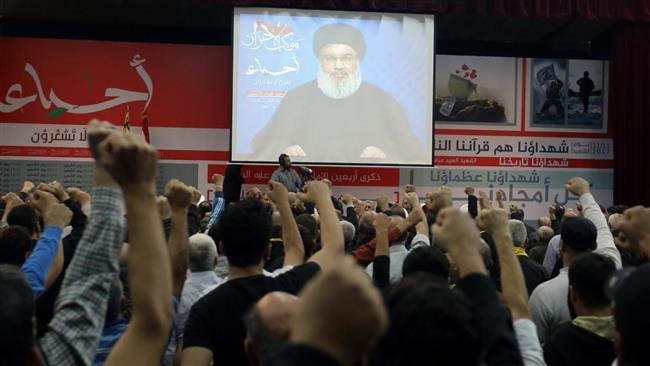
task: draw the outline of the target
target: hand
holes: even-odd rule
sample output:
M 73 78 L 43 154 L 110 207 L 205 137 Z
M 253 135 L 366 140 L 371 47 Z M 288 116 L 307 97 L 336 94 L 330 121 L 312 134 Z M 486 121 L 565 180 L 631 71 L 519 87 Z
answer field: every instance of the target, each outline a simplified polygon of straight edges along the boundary
M 379 292 L 365 273 L 349 256 L 337 261 L 330 270 L 322 272 L 306 285 L 300 295 L 302 303 L 291 321 L 291 339 L 292 343 L 305 344 L 317 348 L 332 356 L 344 365 L 353 364 L 369 351 L 388 327 L 388 316 Z
M 82 206 L 87 203 L 90 202 L 91 198 L 89 194 L 86 192 L 81 190 L 81 189 L 75 187 L 71 187 L 67 189 L 67 191 L 68 195 L 74 200 L 76 201 Z
M 3 216 L 5 220 L 7 218 L 12 209 L 25 203 L 20 199 L 20 197 L 19 196 L 12 192 L 11 192 L 4 196 L 5 207 Z
M 373 227 L 374 225 L 376 231 L 387 231 L 390 226 L 391 222 L 391 218 L 388 216 L 384 214 L 378 214 L 374 216 Z
M 416 193 L 407 193 L 406 196 L 407 201 L 408 201 L 412 208 L 413 209 L 419 209 L 420 207 L 420 203 L 419 198 Z
M 302 201 L 307 202 L 315 203 L 317 204 L 330 199 L 330 193 L 329 189 L 326 184 L 319 181 L 309 181 L 305 186 L 306 193 L 298 193 L 297 195 Z
M 96 161 L 99 159 L 99 145 L 109 137 L 115 135 L 119 134 L 117 127 L 113 125 L 109 122 L 94 119 L 89 122 L 87 132 L 87 140 L 92 154 Z
M 38 210 L 44 216 L 52 207 L 58 203 L 56 197 L 52 194 L 45 191 L 37 190 L 32 194 L 30 198 L 30 202 L 34 208 Z
M 475 188 L 473 187 L 466 187 L 464 191 L 468 196 L 471 196 L 475 194 Z
M 414 208 L 405 220 L 412 226 L 416 225 L 416 224 L 425 219 L 425 217 L 424 212 L 420 209 Z
M 60 203 L 56 203 L 50 207 L 43 213 L 45 225 L 56 226 L 61 228 L 65 228 L 70 222 L 72 218 L 72 211 L 68 207 Z
M 158 196 L 156 200 L 158 211 L 161 219 L 163 220 L 171 218 L 171 207 L 167 198 L 168 197 L 162 196 Z
M 488 193 L 482 192 L 484 191 L 479 191 L 479 199 L 484 209 L 485 209 L 491 208 L 491 203 L 487 194 Z
M 198 205 L 198 204 L 201 199 L 201 193 L 198 189 L 193 186 L 190 186 L 188 187 L 192 193 L 192 197 L 191 202 L 193 205 Z
M 70 198 L 70 195 L 66 191 L 61 183 L 55 180 L 47 184 L 42 183 L 38 185 L 38 190 L 46 191 L 53 194 L 60 202 L 64 202 Z
M 620 225 L 620 232 L 624 234 L 626 241 L 630 243 L 633 247 L 642 250 L 650 259 L 650 208 L 645 208 L 642 206 L 636 206 L 625 210 Z
M 217 186 L 219 188 L 223 188 L 224 178 L 224 176 L 220 174 L 213 174 L 212 176 L 212 180 L 216 187 Z
M 519 209 L 517 205 L 513 204 L 512 203 L 509 207 L 511 213 L 514 212 L 518 211 Z
M 192 197 L 192 192 L 189 187 L 182 182 L 176 179 L 172 179 L 166 184 L 165 189 L 165 195 L 171 207 L 172 211 L 182 210 L 186 210 L 190 206 Z
M 98 147 L 100 165 L 104 168 L 121 187 L 125 194 L 135 192 L 139 193 L 144 192 L 155 196 L 155 188 L 157 172 L 157 153 L 155 148 L 148 144 L 140 137 L 133 134 L 113 134 L 101 143 Z
M 500 209 L 490 209 L 488 210 L 483 210 L 480 214 L 478 218 L 478 222 L 479 226 L 485 230 L 493 236 L 498 235 L 510 235 L 509 226 L 509 219 L 510 215 L 506 210 Z
M 565 184 L 565 188 L 570 192 L 575 195 L 579 197 L 586 193 L 590 193 L 590 187 L 589 182 L 584 179 L 580 177 L 576 177 L 571 179 Z
M 416 188 L 415 186 L 411 184 L 408 184 L 404 186 L 404 191 L 406 194 L 414 192 L 416 192 Z
M 380 211 L 384 212 L 390 209 L 389 202 L 388 198 L 384 196 L 381 196 L 376 199 L 377 205 L 378 208 L 379 206 Z
M 351 195 L 347 194 L 343 194 L 341 197 L 341 200 L 344 205 L 348 205 L 352 204 L 354 199 Z
M 552 220 L 556 219 L 555 218 L 555 213 L 557 209 L 557 206 L 555 205 L 553 205 L 549 207 L 549 214 Z
M 21 192 L 24 193 L 31 193 L 31 192 L 35 187 L 34 183 L 28 180 L 25 180 L 21 189 Z
M 498 190 L 496 194 L 496 200 L 499 201 L 503 201 L 505 198 L 505 192 L 502 190 Z
M 268 184 L 267 196 L 277 205 L 275 206 L 280 206 L 280 204 L 288 203 L 289 201 L 287 188 L 282 184 L 276 181 L 270 180 Z
M 457 252 L 464 247 L 471 246 L 480 240 L 479 232 L 474 222 L 469 215 L 463 213 L 459 210 L 452 207 L 448 207 L 439 212 L 436 219 L 436 223 L 432 227 L 432 233 L 435 237 L 437 242 L 441 242 L 442 246 L 451 252 Z

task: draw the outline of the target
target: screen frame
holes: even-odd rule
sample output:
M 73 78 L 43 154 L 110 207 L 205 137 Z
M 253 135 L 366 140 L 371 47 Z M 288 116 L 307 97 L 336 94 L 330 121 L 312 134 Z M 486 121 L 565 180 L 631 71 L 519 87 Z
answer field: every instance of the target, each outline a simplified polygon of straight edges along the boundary
M 385 11 L 380 12 L 376 11 L 355 11 L 314 8 L 305 9 L 268 6 L 234 6 L 232 12 L 232 23 L 231 42 L 232 46 L 231 61 L 232 66 L 231 81 L 231 105 L 229 137 L 229 163 L 247 165 L 277 165 L 278 161 L 262 160 L 258 161 L 242 160 L 233 159 L 233 137 L 235 134 L 235 118 L 237 114 L 236 109 L 237 96 L 235 95 L 236 85 L 238 81 L 237 69 L 235 61 L 238 61 L 238 49 L 236 46 L 238 32 L 238 20 L 237 16 L 242 10 L 245 11 L 257 10 L 262 11 L 274 11 L 319 12 L 325 16 L 330 16 L 337 13 L 370 14 L 378 15 L 385 14 L 409 16 L 417 15 L 426 16 L 430 16 L 433 22 L 433 43 L 432 48 L 433 52 L 431 74 L 432 83 L 431 88 L 431 134 L 430 138 L 431 144 L 431 163 L 415 164 L 385 163 L 370 163 L 366 162 L 360 163 L 355 163 L 295 161 L 296 164 L 303 165 L 342 167 L 352 166 L 355 167 L 402 167 L 406 168 L 411 167 L 435 167 L 435 112 L 433 112 L 435 95 L 436 47 L 437 25 L 435 14 L 416 12 L 411 13 L 401 11 L 397 12 Z

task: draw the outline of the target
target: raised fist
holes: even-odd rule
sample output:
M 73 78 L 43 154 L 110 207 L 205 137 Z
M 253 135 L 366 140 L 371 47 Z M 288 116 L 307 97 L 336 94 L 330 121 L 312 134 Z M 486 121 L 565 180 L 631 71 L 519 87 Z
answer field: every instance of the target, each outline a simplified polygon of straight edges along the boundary
M 71 221 L 73 214 L 71 210 L 68 207 L 61 203 L 57 203 L 52 206 L 44 214 L 44 221 L 46 225 L 50 225 L 65 228 Z
M 480 214 L 478 218 L 478 222 L 479 226 L 491 234 L 501 234 L 510 233 L 508 224 L 510 215 L 506 210 L 496 208 L 494 209 L 483 210 Z
M 188 187 L 192 193 L 192 198 L 191 202 L 193 205 L 197 205 L 199 202 L 201 198 L 201 193 L 197 188 L 193 186 L 190 186 Z
M 55 196 L 51 193 L 46 191 L 38 190 L 32 194 L 30 198 L 30 202 L 34 208 L 35 208 L 43 215 L 52 207 L 57 204 L 57 200 Z
M 412 209 L 416 209 L 420 208 L 420 202 L 418 197 L 416 193 L 411 192 L 406 194 L 406 198 L 410 205 L 411 205 Z
M 33 190 L 35 186 L 34 183 L 28 180 L 25 180 L 21 189 L 21 192 L 25 193 L 29 193 Z
M 115 135 L 119 133 L 117 127 L 113 125 L 109 122 L 94 119 L 89 122 L 87 132 L 87 140 L 92 154 L 96 161 L 99 157 L 99 145 L 111 135 Z
M 477 241 L 480 239 L 479 232 L 474 222 L 470 216 L 453 207 L 448 207 L 438 213 L 436 222 L 432 228 L 432 232 L 436 239 L 436 241 L 441 243 L 444 248 L 451 250 L 460 245 L 467 244 L 471 245 L 472 241 Z
M 165 189 L 165 195 L 173 211 L 174 210 L 181 210 L 186 209 L 190 206 L 192 198 L 192 192 L 189 187 L 182 182 L 176 179 L 172 179 L 166 184 Z
M 306 193 L 298 193 L 297 195 L 301 200 L 305 202 L 318 203 L 325 199 L 329 199 L 330 195 L 330 191 L 328 186 L 324 183 L 320 181 L 309 181 L 305 186 Z
M 100 143 L 98 148 L 100 164 L 125 191 L 144 188 L 154 194 L 157 171 L 157 152 L 152 146 L 148 144 L 139 136 L 132 134 L 113 134 Z
M 384 214 L 378 214 L 374 216 L 373 226 L 374 226 L 376 230 L 386 230 L 390 227 L 391 221 L 390 217 Z
M 416 187 L 412 184 L 408 184 L 404 186 L 404 192 L 408 194 L 416 191 Z
M 579 197 L 584 194 L 590 192 L 590 187 L 589 182 L 584 179 L 580 177 L 574 177 L 565 184 L 565 188 L 570 192 L 575 195 Z
M 286 187 L 282 184 L 276 181 L 270 180 L 268 184 L 267 196 L 277 205 L 278 205 L 284 202 L 289 202 L 288 191 Z
M 473 187 L 466 187 L 464 191 L 468 196 L 471 196 L 475 194 L 475 188 Z
M 64 188 L 62 184 L 56 180 L 46 184 L 42 183 L 38 185 L 38 190 L 45 191 L 53 194 L 60 202 L 64 202 L 71 197 Z
M 625 210 L 623 218 L 620 223 L 619 228 L 624 235 L 626 239 L 634 248 L 638 248 L 645 252 L 647 257 L 650 253 L 650 208 L 645 208 L 641 206 L 636 206 L 629 209 Z
M 212 180 L 214 184 L 218 187 L 222 188 L 223 186 L 224 180 L 224 176 L 220 174 L 216 174 L 216 173 L 212 175 Z
M 82 206 L 87 203 L 91 200 L 90 194 L 76 187 L 71 187 L 67 189 L 67 192 L 72 199 L 76 201 Z

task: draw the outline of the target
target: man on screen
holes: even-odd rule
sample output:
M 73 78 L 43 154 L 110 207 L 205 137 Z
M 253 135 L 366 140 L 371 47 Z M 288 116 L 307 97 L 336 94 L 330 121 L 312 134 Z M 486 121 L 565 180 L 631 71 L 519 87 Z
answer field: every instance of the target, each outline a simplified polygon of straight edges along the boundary
M 353 26 L 337 23 L 321 26 L 314 34 L 313 45 L 314 54 L 320 60 L 317 79 L 306 83 L 288 92 L 264 129 L 257 134 L 252 143 L 255 155 L 265 159 L 273 157 L 280 152 L 309 161 L 358 162 L 426 163 L 427 157 L 418 139 L 412 131 L 402 106 L 387 92 L 367 82 L 362 80 L 360 64 L 366 53 L 366 46 L 363 34 Z

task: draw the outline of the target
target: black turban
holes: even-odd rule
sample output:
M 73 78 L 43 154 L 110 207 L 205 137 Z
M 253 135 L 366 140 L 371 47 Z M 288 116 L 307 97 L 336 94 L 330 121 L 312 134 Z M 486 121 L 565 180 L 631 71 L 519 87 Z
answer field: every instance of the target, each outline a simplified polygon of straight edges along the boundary
M 321 27 L 314 33 L 313 48 L 314 53 L 318 58 L 320 55 L 320 50 L 325 46 L 331 44 L 344 44 L 348 45 L 355 50 L 359 59 L 363 59 L 365 55 L 366 47 L 364 36 L 358 29 L 350 25 L 339 23 L 331 23 Z

